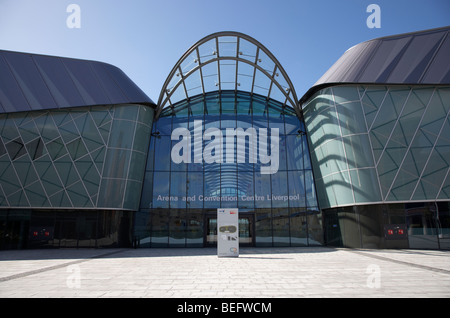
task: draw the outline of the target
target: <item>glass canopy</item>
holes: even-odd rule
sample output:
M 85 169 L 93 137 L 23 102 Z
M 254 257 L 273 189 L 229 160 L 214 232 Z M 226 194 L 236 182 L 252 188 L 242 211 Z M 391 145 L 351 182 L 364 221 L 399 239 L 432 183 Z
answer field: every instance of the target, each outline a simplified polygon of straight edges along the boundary
M 292 84 L 285 71 L 273 55 L 261 44 L 254 39 L 244 34 L 235 32 L 218 32 L 204 38 L 191 47 L 180 59 L 174 67 L 166 80 L 159 96 L 157 116 L 166 108 L 182 100 L 188 100 L 192 97 L 214 91 L 245 91 L 278 101 L 285 105 L 297 110 L 298 100 Z

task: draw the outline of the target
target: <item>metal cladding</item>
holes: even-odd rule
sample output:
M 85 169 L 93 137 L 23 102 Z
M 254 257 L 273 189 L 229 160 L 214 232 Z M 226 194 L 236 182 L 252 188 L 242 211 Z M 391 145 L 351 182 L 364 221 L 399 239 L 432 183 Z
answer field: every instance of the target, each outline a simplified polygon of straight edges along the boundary
M 118 68 L 109 64 L 93 61 L 49 56 L 0 50 L 0 113 L 8 113 L 48 109 L 117 104 L 132 104 L 155 105 L 152 100 Z
M 316 91 L 326 86 L 348 83 L 379 84 L 387 85 L 396 84 L 423 85 L 428 84 L 433 85 L 450 84 L 450 26 L 440 28 L 404 34 L 385 37 L 361 43 L 347 50 L 344 54 L 314 85 L 303 97 L 300 102 L 305 102 Z

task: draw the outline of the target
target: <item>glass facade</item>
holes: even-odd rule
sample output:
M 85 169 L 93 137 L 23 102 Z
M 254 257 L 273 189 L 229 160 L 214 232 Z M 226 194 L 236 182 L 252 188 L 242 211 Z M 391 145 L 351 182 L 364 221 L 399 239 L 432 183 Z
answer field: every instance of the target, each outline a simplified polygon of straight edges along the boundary
M 133 211 L 138 209 L 149 142 L 154 109 L 139 105 L 109 105 L 4 114 L 0 114 L 0 249 L 24 248 L 71 247 L 107 247 L 130 246 L 132 229 Z
M 315 176 L 319 205 L 323 212 L 325 241 L 327 245 L 369 248 L 411 248 L 450 249 L 450 216 L 449 212 L 450 186 L 449 170 L 450 166 L 450 86 L 381 86 L 343 85 L 321 89 L 303 105 L 304 115 L 311 151 L 311 159 Z
M 95 248 L 128 247 L 131 243 L 132 212 L 124 211 L 98 210 L 53 210 L 31 209 L 1 209 L 0 214 L 0 249 L 51 248 Z
M 319 204 L 322 209 L 340 206 L 367 203 L 421 201 L 441 201 L 450 199 L 450 177 L 448 173 L 450 165 L 450 120 L 448 116 L 450 108 L 450 87 L 406 86 L 335 86 L 318 91 L 304 106 L 304 115 L 311 149 L 311 157 L 314 168 Z
M 272 100 L 245 92 L 223 91 L 198 96 L 178 103 L 173 107 L 165 109 L 153 126 L 140 209 L 135 218 L 135 235 L 139 238 L 141 246 L 208 246 L 207 231 L 217 212 L 217 208 L 238 208 L 242 217 L 249 217 L 241 223 L 249 222 L 248 232 L 255 233 L 247 243 L 256 246 L 301 246 L 322 244 L 322 233 L 321 216 L 318 209 L 307 143 L 302 122 L 291 108 Z
M 299 101 L 292 83 L 281 65 L 269 50 L 253 38 L 237 32 L 219 32 L 207 36 L 196 43 L 175 64 L 162 88 L 156 105 L 117 68 L 103 63 L 0 51 L 0 248 L 47 247 L 97 247 L 138 245 L 142 247 L 188 247 L 215 246 L 217 242 L 217 208 L 239 208 L 239 234 L 241 246 L 305 246 L 324 245 L 369 248 L 417 248 L 450 249 L 450 87 L 446 79 L 444 58 L 447 54 L 446 29 L 379 40 L 379 44 L 369 41 L 350 49 Z M 415 48 L 430 44 L 418 56 Z
M 324 238 L 327 245 L 331 246 L 357 248 L 402 248 L 425 249 L 450 249 L 450 202 L 423 202 L 421 203 L 403 203 L 349 206 L 323 210 L 324 220 Z
M 137 210 L 139 205 L 140 191 L 142 187 L 142 173 L 144 169 L 153 116 L 153 108 L 137 105 L 118 105 L 114 106 L 99 106 L 5 114 L 0 114 L 0 207 L 45 208 L 83 208 L 90 209 L 105 208 Z

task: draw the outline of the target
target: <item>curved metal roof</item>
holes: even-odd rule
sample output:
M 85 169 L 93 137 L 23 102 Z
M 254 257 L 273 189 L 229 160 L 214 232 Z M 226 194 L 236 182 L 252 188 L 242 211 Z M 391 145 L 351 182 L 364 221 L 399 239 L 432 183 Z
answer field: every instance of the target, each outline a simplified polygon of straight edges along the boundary
M 0 50 L 0 113 L 6 113 L 47 109 L 114 104 L 131 104 L 155 105 L 153 101 L 133 82 L 118 68 L 112 65 L 100 62 L 16 52 Z
M 319 89 L 334 84 L 353 83 L 376 84 L 450 84 L 450 26 L 439 28 L 379 38 L 358 44 L 346 51 L 343 55 L 314 85 L 299 101 L 303 102 Z
M 245 91 L 279 101 L 285 105 L 297 109 L 298 102 L 294 87 L 281 65 L 269 50 L 260 43 L 251 37 L 241 33 L 228 31 L 215 33 L 205 37 L 192 46 L 179 60 L 175 65 L 163 85 L 158 101 L 157 117 L 162 110 L 173 105 L 178 102 L 207 92 L 228 90 Z

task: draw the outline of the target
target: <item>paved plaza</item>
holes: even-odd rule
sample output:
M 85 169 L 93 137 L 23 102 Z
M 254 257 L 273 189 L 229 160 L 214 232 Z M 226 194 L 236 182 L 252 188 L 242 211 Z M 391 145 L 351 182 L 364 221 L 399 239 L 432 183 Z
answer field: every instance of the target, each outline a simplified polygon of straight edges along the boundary
M 450 251 L 414 250 L 364 250 L 318 247 L 310 248 L 241 248 L 239 258 L 218 258 L 214 248 L 154 249 L 73 249 L 0 251 L 0 298 L 35 297 L 83 297 L 96 298 L 100 297 L 227 298 L 245 298 L 340 297 L 428 297 L 450 298 Z

